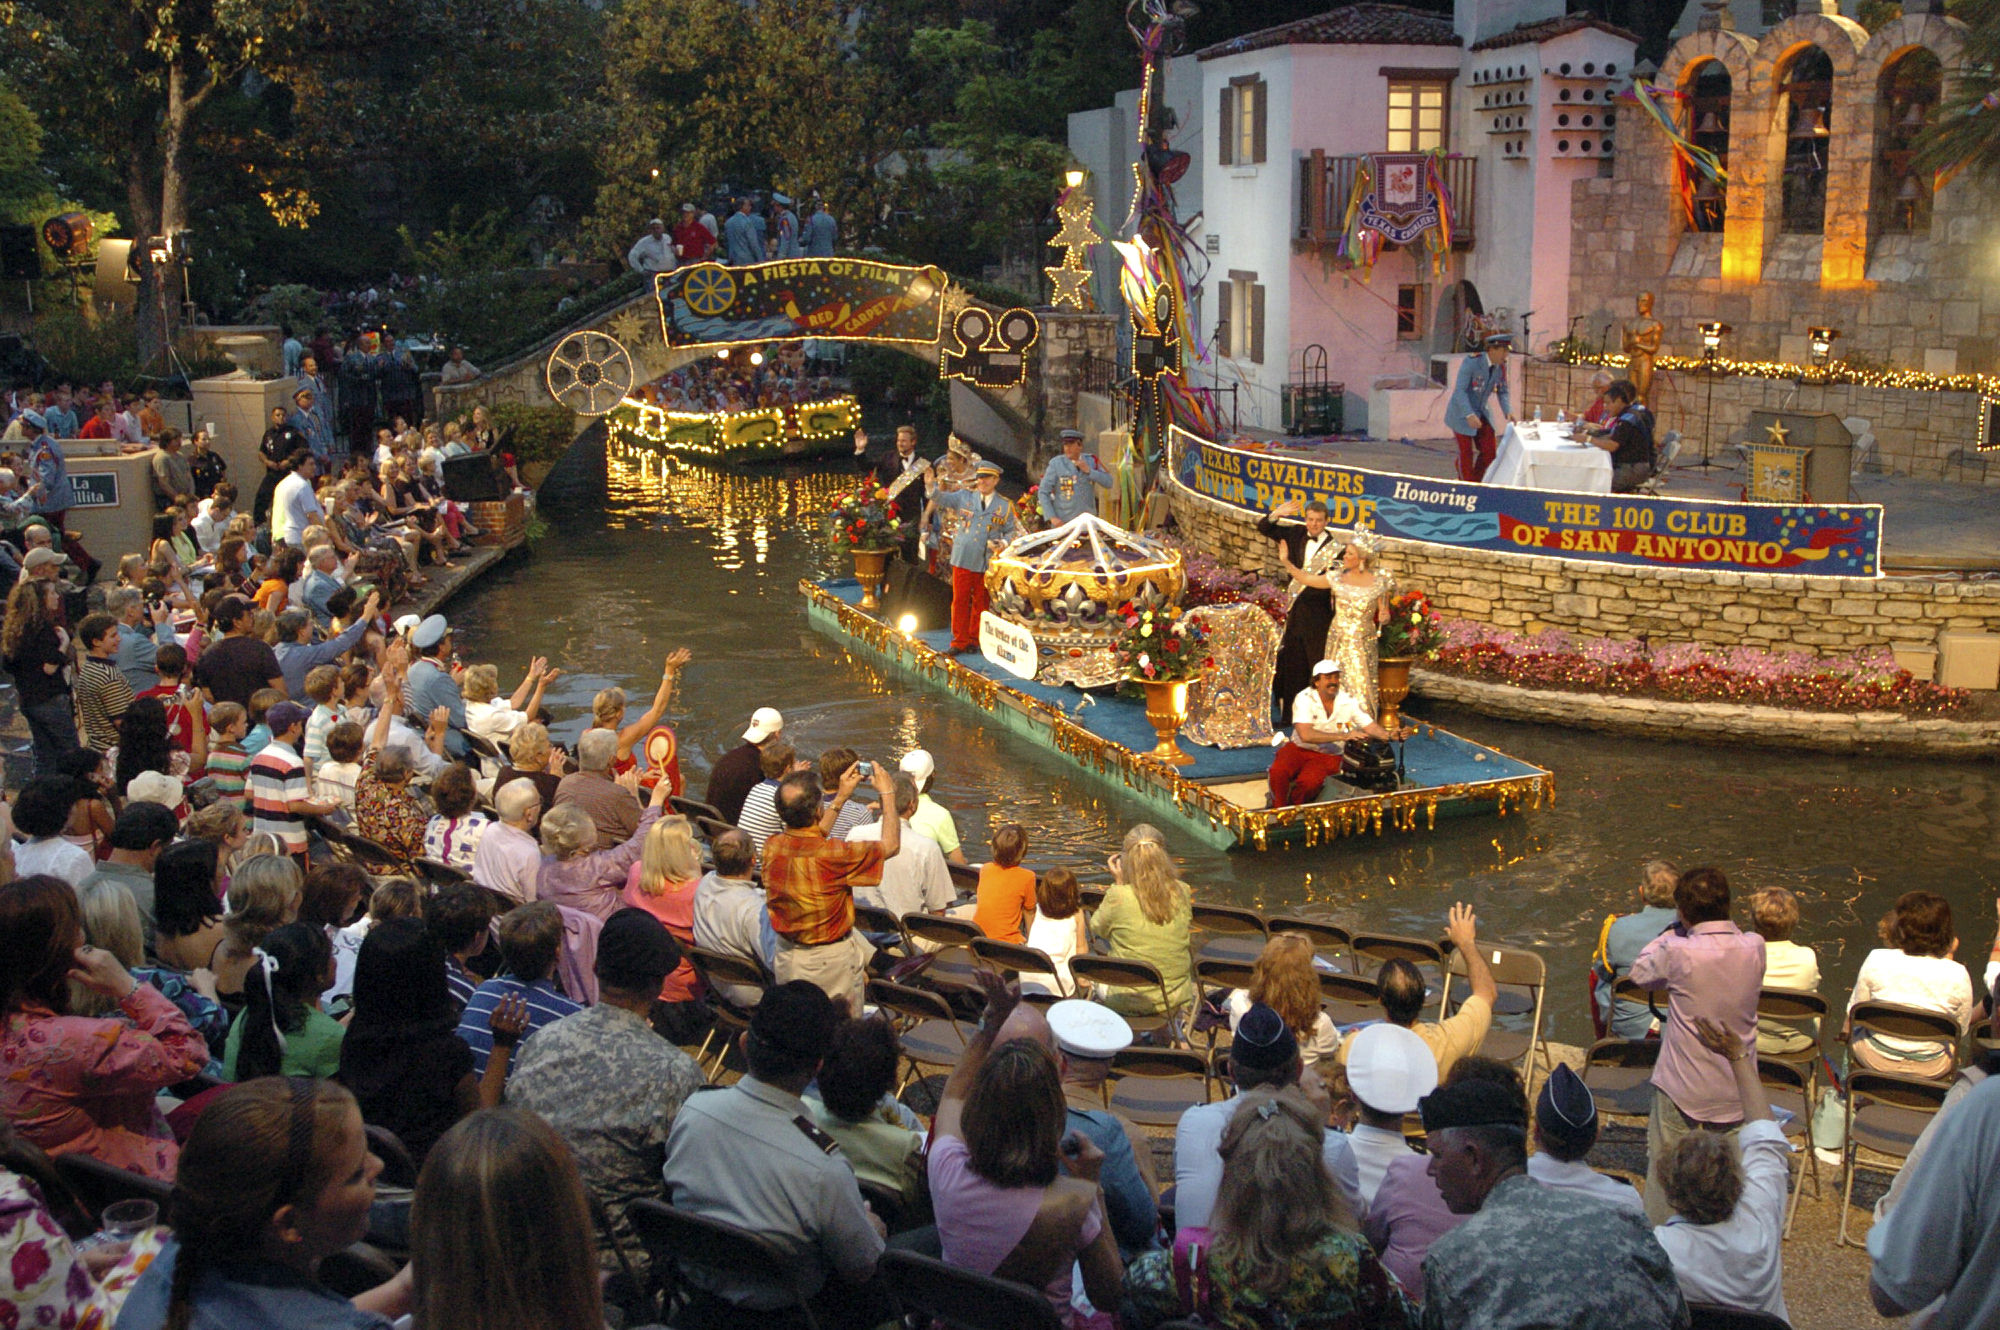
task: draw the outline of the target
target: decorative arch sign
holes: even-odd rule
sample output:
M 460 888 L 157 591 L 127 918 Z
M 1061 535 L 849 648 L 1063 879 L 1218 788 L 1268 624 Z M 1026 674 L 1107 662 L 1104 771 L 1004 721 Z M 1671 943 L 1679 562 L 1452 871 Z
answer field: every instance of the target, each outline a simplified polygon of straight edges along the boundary
M 1260 515 L 1290 499 L 1325 501 L 1333 526 L 1368 528 L 1383 536 L 1472 549 L 1652 568 L 1689 568 L 1815 576 L 1878 576 L 1882 506 L 1751 503 L 1532 490 L 1374 471 L 1273 451 L 1267 446 L 1207 441 L 1176 427 L 1170 432 L 1172 477 L 1184 489 L 1247 515 Z
M 833 257 L 792 259 L 733 267 L 708 261 L 656 275 L 655 284 L 664 343 L 670 347 L 710 346 L 723 347 L 783 340 L 830 339 L 899 343 L 936 343 L 941 331 L 947 275 L 938 267 L 908 267 L 852 258 Z

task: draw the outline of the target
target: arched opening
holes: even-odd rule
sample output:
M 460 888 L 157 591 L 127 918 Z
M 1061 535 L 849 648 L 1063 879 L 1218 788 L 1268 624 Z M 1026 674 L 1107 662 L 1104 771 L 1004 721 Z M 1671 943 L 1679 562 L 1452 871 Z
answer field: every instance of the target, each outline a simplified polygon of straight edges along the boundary
M 1780 230 L 1785 234 L 1820 235 L 1824 233 L 1833 73 L 1830 58 L 1817 46 L 1807 45 L 1784 62 L 1777 77 L 1778 121 L 1785 134 L 1781 180 Z
M 1683 132 L 1691 143 L 1713 154 L 1727 171 L 1731 107 L 1732 79 L 1720 60 L 1708 59 L 1693 64 L 1683 75 L 1681 90 L 1686 96 Z M 1724 186 L 1695 170 L 1689 213 L 1692 228 L 1701 232 L 1722 232 L 1727 211 Z
M 1912 155 L 1916 139 L 1935 119 L 1942 88 L 1942 68 L 1937 56 L 1925 48 L 1913 48 L 1888 64 L 1880 77 L 1876 107 L 1876 152 L 1871 213 L 1877 235 L 1925 235 L 1929 231 L 1933 190 L 1931 174 L 1915 169 Z

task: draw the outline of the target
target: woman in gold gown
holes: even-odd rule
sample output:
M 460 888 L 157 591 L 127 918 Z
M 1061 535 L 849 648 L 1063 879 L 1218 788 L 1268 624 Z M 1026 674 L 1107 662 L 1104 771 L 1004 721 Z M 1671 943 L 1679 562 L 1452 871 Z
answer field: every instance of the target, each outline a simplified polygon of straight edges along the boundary
M 1347 544 L 1342 554 L 1341 571 L 1318 576 L 1287 565 L 1288 572 L 1305 585 L 1328 587 L 1332 597 L 1335 615 L 1326 642 L 1326 657 L 1339 663 L 1343 688 L 1363 703 L 1370 716 L 1378 714 L 1377 670 L 1379 626 L 1387 620 L 1392 592 L 1390 578 L 1376 570 L 1379 545 L 1372 533 L 1363 531 Z

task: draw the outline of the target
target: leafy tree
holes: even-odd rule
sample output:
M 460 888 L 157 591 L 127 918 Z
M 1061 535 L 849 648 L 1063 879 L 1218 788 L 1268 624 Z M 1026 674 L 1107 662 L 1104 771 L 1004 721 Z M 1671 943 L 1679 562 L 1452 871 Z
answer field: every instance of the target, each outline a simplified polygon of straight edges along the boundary
M 1917 138 L 1916 165 L 1925 170 L 1953 170 L 1963 164 L 1966 169 L 1990 177 L 2000 166 L 2000 0 L 1956 0 L 1949 12 L 1965 23 L 1965 58 L 1958 75 L 1947 83 L 1947 95 L 1930 126 Z

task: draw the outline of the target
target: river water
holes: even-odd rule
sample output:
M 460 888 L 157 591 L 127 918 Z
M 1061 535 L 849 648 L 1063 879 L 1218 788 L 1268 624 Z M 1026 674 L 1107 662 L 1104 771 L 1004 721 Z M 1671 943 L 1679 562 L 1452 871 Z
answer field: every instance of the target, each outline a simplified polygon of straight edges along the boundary
M 1348 839 L 1309 850 L 1221 853 L 1187 842 L 1172 845 L 1199 897 L 1271 910 L 1307 908 L 1346 924 L 1436 936 L 1454 899 L 1474 904 L 1484 938 L 1540 950 L 1549 965 L 1553 1037 L 1589 1042 L 1584 974 L 1605 912 L 1633 909 L 1640 864 L 1651 858 L 1722 867 L 1741 898 L 1766 883 L 1798 892 L 1804 917 L 1796 939 L 1818 949 L 1828 998 L 1842 1003 L 1882 914 L 1901 891 L 1929 888 L 1950 899 L 1976 976 L 1992 941 L 2000 863 L 2000 770 L 1993 765 L 1885 761 L 1659 743 L 1498 721 L 1418 704 L 1416 714 L 1556 772 L 1556 805 L 1516 816 L 1440 819 L 1434 832 Z M 580 734 L 592 694 L 615 682 L 630 692 L 635 716 L 650 700 L 666 652 L 685 645 L 694 656 L 671 714 L 691 792 L 702 792 L 711 760 L 734 744 L 754 707 L 778 706 L 802 755 L 842 742 L 884 761 L 923 745 L 938 759 L 937 796 L 954 811 L 971 860 L 981 861 L 988 825 L 1011 819 L 1029 829 L 1029 866 L 1069 865 L 1091 880 L 1142 808 L 1025 741 L 984 725 L 965 703 L 877 671 L 807 625 L 797 582 L 836 569 L 816 543 L 816 515 L 849 478 L 827 469 L 790 476 L 731 475 L 613 449 L 597 488 L 594 453 L 581 444 L 549 491 L 550 536 L 455 601 L 449 610 L 464 659 L 496 661 L 509 689 L 534 653 L 565 671 L 547 697 L 565 742 Z M 1421 568 L 1400 573 L 1421 586 Z

